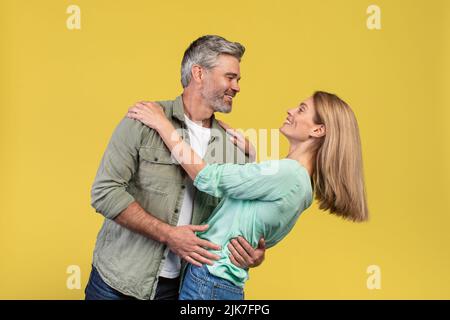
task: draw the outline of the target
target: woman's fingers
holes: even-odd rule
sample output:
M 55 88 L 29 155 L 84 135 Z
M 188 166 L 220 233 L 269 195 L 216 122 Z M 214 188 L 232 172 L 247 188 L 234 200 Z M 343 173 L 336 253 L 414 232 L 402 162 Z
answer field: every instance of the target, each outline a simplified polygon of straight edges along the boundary
M 242 237 L 238 236 L 240 237 L 237 237 L 237 240 L 248 255 L 249 256 L 254 253 L 254 248 Z
M 230 251 L 235 260 L 236 260 L 241 267 L 242 267 L 246 266 L 245 261 L 241 255 L 239 253 L 234 247 L 231 243 L 229 245 L 228 243 L 228 248 Z
M 147 101 L 143 103 L 145 106 L 150 107 L 160 107 L 160 105 L 154 102 L 151 102 Z
M 154 102 L 148 101 L 139 101 L 135 103 L 133 107 L 135 107 L 141 109 L 148 109 L 157 108 L 162 110 L 163 109 L 162 106 Z
M 152 107 L 150 106 L 152 105 L 145 101 L 138 101 L 140 102 L 136 102 L 133 107 L 140 110 L 144 110 L 144 109 Z
M 240 137 L 239 133 L 232 129 L 228 129 L 226 130 L 228 134 L 231 134 L 229 135 L 239 140 L 240 139 L 242 138 Z
M 243 134 L 240 132 L 234 129 L 230 128 L 231 129 L 227 129 L 226 131 L 233 136 L 234 136 L 240 139 L 241 140 L 245 139 L 244 138 Z
M 161 121 L 167 120 L 165 116 L 163 108 L 159 105 L 155 103 L 146 101 L 135 102 L 134 106 L 130 107 L 126 116 L 131 119 L 134 119 L 139 121 L 145 125 L 151 128 L 156 129 L 157 125 L 161 123 Z
M 138 117 L 139 117 L 136 113 L 132 112 L 129 111 L 126 115 L 128 118 L 133 119 L 138 119 Z
M 235 144 L 237 145 L 246 151 L 248 151 L 250 142 L 239 132 L 231 129 L 226 131 L 231 135 L 231 136 L 230 140 Z
M 232 239 L 232 241 L 231 242 L 235 250 L 237 250 L 240 256 L 244 259 L 244 263 L 247 265 L 250 262 L 251 258 L 249 254 L 246 250 L 242 245 L 241 242 L 236 239 Z M 253 250 L 253 248 L 249 247 L 252 248 L 249 250 Z
M 235 131 L 231 129 L 227 129 L 227 131 L 230 135 L 230 140 L 236 145 L 241 144 L 242 146 L 242 143 L 243 139 L 241 135 Z
M 242 267 L 237 261 L 234 257 L 234 256 L 230 254 L 229 257 L 230 261 L 235 265 L 238 267 Z
M 219 124 L 222 128 L 226 130 L 231 129 L 231 127 L 222 121 L 221 120 L 217 120 Z
M 266 239 L 262 238 L 259 240 L 258 247 L 260 249 L 266 249 L 265 247 L 266 245 L 265 240 Z
M 136 113 L 141 110 L 135 106 L 132 107 L 128 109 L 130 110 L 127 110 L 131 113 Z
M 141 111 L 139 110 L 134 109 L 130 109 L 127 114 L 127 115 L 131 116 L 135 118 L 139 117 L 141 115 Z
M 148 107 L 146 105 L 141 103 L 137 103 L 135 106 L 136 108 L 140 110 L 143 110 Z

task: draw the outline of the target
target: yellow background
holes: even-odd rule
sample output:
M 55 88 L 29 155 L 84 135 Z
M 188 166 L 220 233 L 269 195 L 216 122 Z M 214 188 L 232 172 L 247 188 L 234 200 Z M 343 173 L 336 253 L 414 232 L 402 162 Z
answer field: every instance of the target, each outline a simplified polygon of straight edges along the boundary
M 236 128 L 278 128 L 285 117 L 285 111 L 318 89 L 336 92 L 351 105 L 357 115 L 362 137 L 365 172 L 371 220 L 364 224 L 353 224 L 320 212 L 315 205 L 302 215 L 293 232 L 275 248 L 269 250 L 262 266 L 251 271 L 245 294 L 248 299 L 450 299 L 449 203 L 450 153 L 450 90 L 450 2 L 446 0 L 244 1 L 101 1 L 97 0 L 51 1 L 0 0 L 0 182 L 0 299 L 82 299 L 89 273 L 93 247 L 103 217 L 90 208 L 90 188 L 103 152 L 113 130 L 130 105 L 138 100 L 172 99 L 181 92 L 179 69 L 183 52 L 191 41 L 204 34 L 217 34 L 244 44 L 247 50 L 241 65 L 241 92 L 235 100 L 232 114 L 220 117 Z M 69 291 L 66 286 L 68 265 L 80 265 L 82 273 L 82 289 Z M 381 7 L 382 30 L 368 30 L 366 9 L 371 3 Z M 66 9 L 72 3 L 81 8 L 81 30 L 68 30 Z M 381 269 L 381 290 L 369 290 L 366 285 L 368 265 L 378 265 Z M 281 156 L 287 152 L 287 141 L 281 138 Z

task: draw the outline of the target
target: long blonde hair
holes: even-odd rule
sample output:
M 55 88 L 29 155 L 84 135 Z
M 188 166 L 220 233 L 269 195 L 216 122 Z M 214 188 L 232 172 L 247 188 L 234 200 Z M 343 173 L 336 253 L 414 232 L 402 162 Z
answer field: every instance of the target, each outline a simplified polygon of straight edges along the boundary
M 314 188 L 315 196 L 319 203 L 319 208 L 352 221 L 359 222 L 366 221 L 369 215 L 367 205 L 363 171 L 361 145 L 358 125 L 353 112 L 349 106 L 336 95 L 320 91 L 313 93 L 314 107 L 316 111 L 316 118 L 314 119 L 317 124 L 324 124 L 326 133 L 324 137 L 320 139 L 315 147 L 317 151 L 315 162 L 315 169 L 312 177 Z

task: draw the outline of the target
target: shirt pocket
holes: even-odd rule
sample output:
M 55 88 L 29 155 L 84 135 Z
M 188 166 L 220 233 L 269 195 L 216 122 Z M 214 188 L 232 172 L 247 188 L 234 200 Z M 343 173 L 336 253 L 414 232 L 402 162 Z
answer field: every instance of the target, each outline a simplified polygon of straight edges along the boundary
M 166 149 L 151 147 L 141 147 L 139 150 L 139 163 L 137 175 L 137 184 L 144 190 L 163 195 L 167 195 L 172 191 L 173 185 L 181 182 L 182 176 L 181 168 L 172 158 L 170 152 Z

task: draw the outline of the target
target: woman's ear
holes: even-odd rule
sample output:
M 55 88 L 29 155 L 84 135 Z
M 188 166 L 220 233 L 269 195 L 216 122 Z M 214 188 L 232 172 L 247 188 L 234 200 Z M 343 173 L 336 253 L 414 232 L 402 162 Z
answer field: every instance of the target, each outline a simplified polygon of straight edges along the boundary
M 326 129 L 324 124 L 318 124 L 320 125 L 315 125 L 312 131 L 312 136 L 318 138 L 322 137 L 326 135 Z

